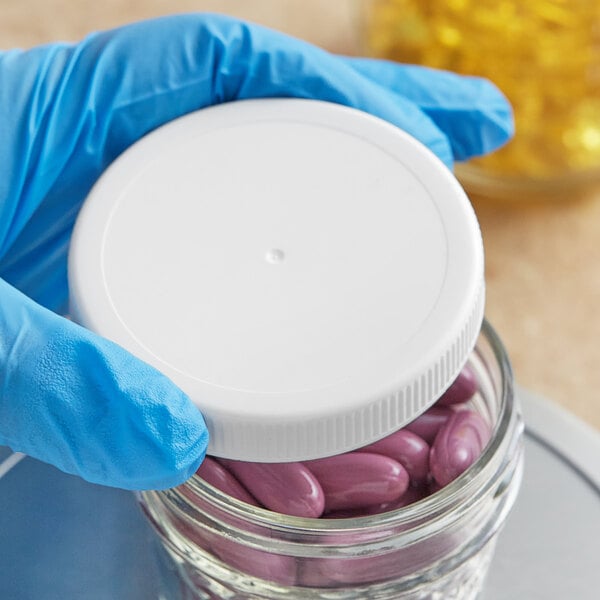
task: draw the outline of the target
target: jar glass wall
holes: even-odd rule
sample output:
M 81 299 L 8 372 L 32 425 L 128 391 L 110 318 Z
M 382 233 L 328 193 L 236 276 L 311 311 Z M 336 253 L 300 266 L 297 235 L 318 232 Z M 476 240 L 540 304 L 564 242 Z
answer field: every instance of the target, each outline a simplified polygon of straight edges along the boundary
M 575 185 L 598 180 L 600 176 L 600 4 L 595 0 L 584 0 L 574 3 L 545 0 L 528 2 L 487 0 L 433 0 L 426 2 L 415 0 L 373 0 L 368 2 L 364 24 L 364 50 L 369 55 L 445 69 L 464 74 L 483 76 L 493 80 L 509 98 L 515 109 L 516 136 L 507 146 L 493 154 L 459 166 L 457 173 L 471 190 L 494 196 L 519 197 L 526 193 L 543 192 L 548 196 Z
M 489 324 L 485 323 L 469 362 L 478 377 L 479 391 L 469 403 L 493 428 L 492 438 L 477 461 L 459 477 L 431 496 L 397 510 L 365 517 L 341 519 L 307 519 L 283 515 L 248 505 L 226 495 L 195 476 L 182 485 L 171 490 L 144 492 L 139 495 L 142 508 L 156 531 L 164 549 L 167 568 L 178 582 L 170 588 L 168 598 L 203 599 L 244 598 L 405 599 L 472 599 L 479 593 L 493 553 L 496 538 L 515 500 L 522 473 L 522 422 L 517 400 L 514 395 L 512 374 L 505 350 Z

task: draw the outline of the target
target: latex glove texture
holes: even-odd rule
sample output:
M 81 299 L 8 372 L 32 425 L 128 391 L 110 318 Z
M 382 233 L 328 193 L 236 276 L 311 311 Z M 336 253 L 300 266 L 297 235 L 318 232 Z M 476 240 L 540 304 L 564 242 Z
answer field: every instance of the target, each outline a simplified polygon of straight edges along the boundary
M 131 489 L 164 488 L 178 484 L 191 475 L 204 457 L 208 436 L 201 415 L 185 395 L 164 376 L 118 347 L 60 316 L 67 311 L 68 293 L 66 270 L 68 246 L 74 222 L 84 197 L 105 168 L 126 148 L 159 125 L 202 107 L 237 99 L 288 96 L 319 99 L 352 106 L 387 120 L 421 140 L 447 163 L 490 151 L 505 142 L 512 133 L 512 114 L 504 97 L 487 81 L 385 62 L 337 57 L 308 44 L 261 27 L 220 16 L 197 14 L 163 18 L 91 35 L 79 44 L 62 44 L 0 53 L 0 380 L 0 442 L 96 483 Z

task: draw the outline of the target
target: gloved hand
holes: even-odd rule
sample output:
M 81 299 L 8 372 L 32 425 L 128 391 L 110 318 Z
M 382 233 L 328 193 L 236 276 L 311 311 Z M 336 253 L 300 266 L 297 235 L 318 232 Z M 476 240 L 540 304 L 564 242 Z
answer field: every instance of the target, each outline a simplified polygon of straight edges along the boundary
M 104 169 L 133 142 L 163 123 L 194 110 L 235 99 L 291 96 L 320 99 L 352 106 L 382 117 L 417 137 L 447 163 L 490 151 L 506 141 L 512 132 L 511 110 L 499 92 L 486 81 L 389 63 L 337 57 L 279 33 L 220 16 L 190 15 L 158 19 L 92 35 L 77 45 L 55 44 L 29 50 L 0 53 L 0 277 L 0 427 L 0 442 L 93 482 L 130 489 L 164 488 L 178 484 L 194 473 L 205 453 L 208 435 L 201 415 L 184 394 L 164 376 L 118 347 L 60 316 L 67 311 L 66 257 L 72 228 L 83 199 Z

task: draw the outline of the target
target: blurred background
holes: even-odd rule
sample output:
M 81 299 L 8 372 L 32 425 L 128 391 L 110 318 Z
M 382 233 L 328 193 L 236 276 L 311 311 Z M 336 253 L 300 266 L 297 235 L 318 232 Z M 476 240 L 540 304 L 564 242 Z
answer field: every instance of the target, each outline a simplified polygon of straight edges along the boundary
M 166 14 L 196 11 L 221 12 L 268 25 L 338 53 L 372 55 L 490 77 L 507 94 L 515 108 L 518 136 L 493 157 L 459 166 L 457 173 L 469 193 L 482 227 L 486 251 L 487 315 L 508 347 L 519 384 L 546 395 L 600 430 L 600 2 L 593 0 L 399 0 L 106 0 L 99 2 L 84 0 L 0 0 L 0 48 L 25 47 L 57 41 L 76 41 L 92 31 Z

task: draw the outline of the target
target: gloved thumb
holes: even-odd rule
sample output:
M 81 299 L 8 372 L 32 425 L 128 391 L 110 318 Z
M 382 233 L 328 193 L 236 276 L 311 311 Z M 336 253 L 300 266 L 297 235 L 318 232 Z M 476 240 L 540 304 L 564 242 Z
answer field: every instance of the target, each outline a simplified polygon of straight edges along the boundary
M 208 434 L 201 414 L 184 393 L 167 378 L 120 347 L 49 311 L 0 280 L 0 443 L 54 465 L 65 472 L 78 475 L 91 482 L 128 489 L 161 489 L 179 484 L 193 474 L 204 457 L 208 441 Z

